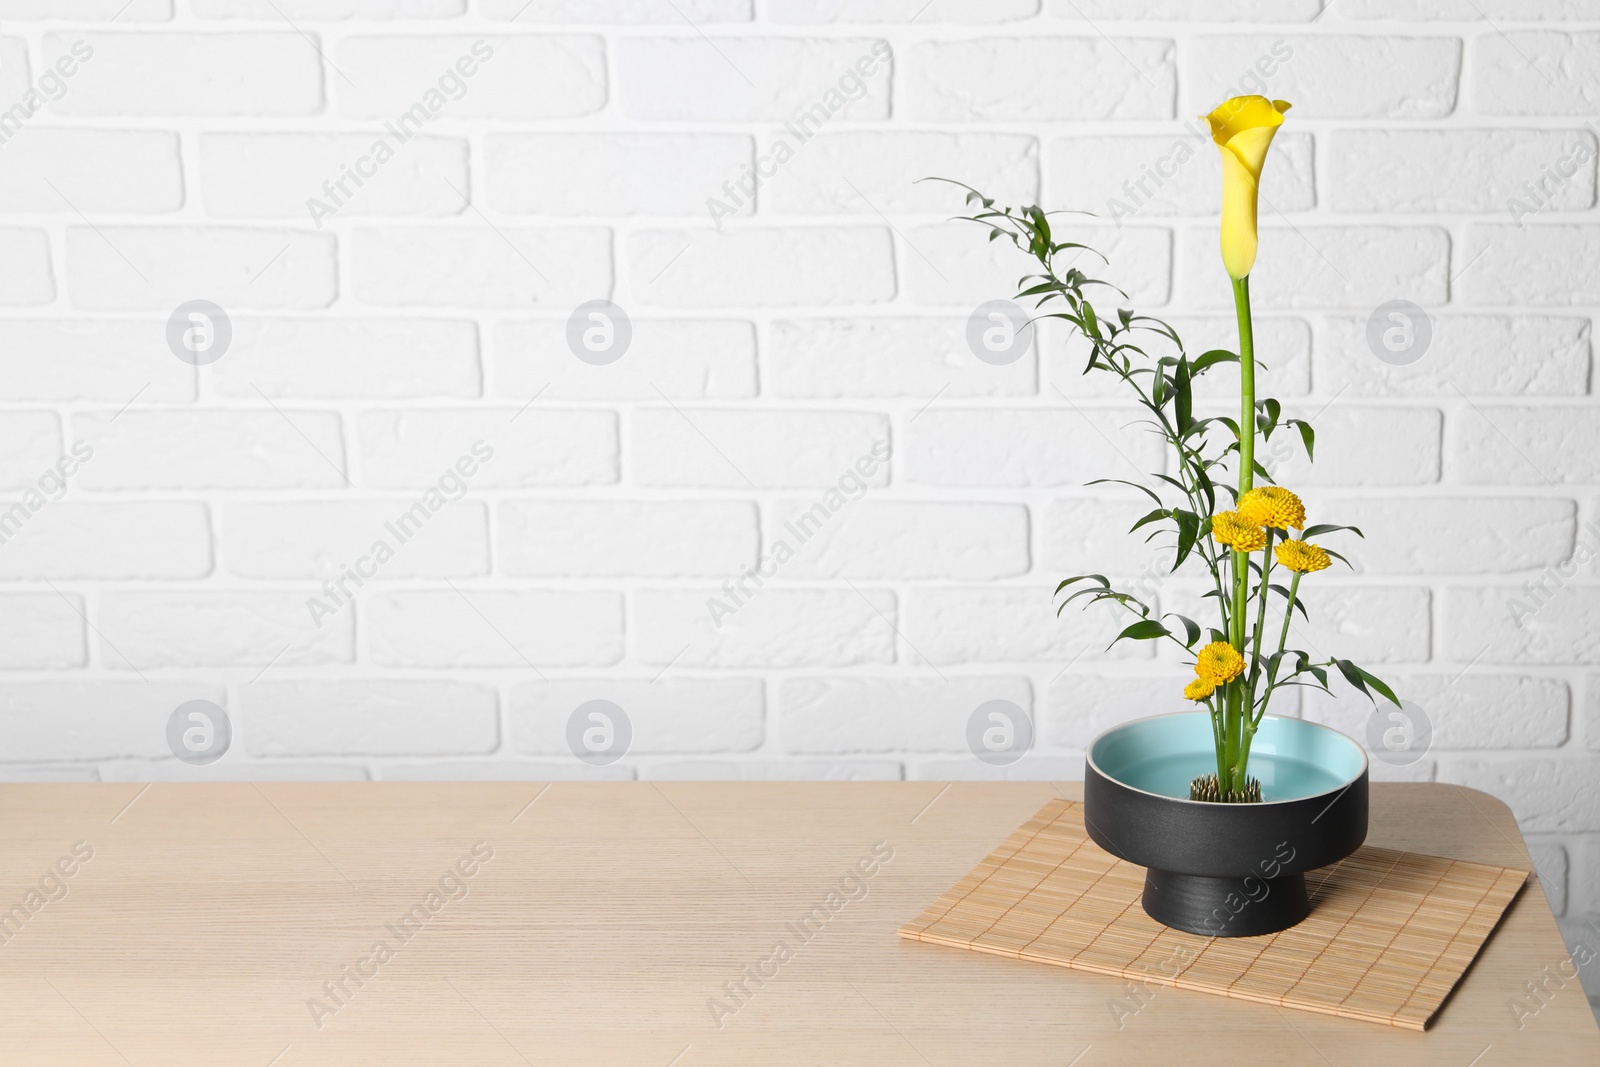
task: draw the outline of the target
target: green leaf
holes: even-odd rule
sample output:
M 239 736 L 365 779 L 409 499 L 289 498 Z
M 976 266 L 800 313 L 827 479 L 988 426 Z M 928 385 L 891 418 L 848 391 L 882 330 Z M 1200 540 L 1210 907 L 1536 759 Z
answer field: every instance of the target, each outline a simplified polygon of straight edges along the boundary
M 1139 490 L 1159 504 L 1163 503 L 1160 497 L 1152 490 L 1145 486 L 1124 479 L 1104 478 L 1088 481 L 1085 485 L 1112 484 L 1123 484 Z
M 1156 639 L 1170 635 L 1170 631 L 1162 624 L 1154 620 L 1145 619 L 1131 624 L 1127 627 L 1113 640 L 1112 644 L 1124 639 L 1143 640 Z
M 1203 373 L 1212 366 L 1223 362 L 1239 363 L 1240 357 L 1235 353 L 1222 349 L 1213 349 L 1204 353 L 1193 362 L 1192 372 L 1195 376 Z
M 1175 573 L 1194 548 L 1200 534 L 1201 519 L 1190 511 L 1175 509 L 1171 514 L 1178 526 L 1178 541 L 1175 561 L 1172 569 Z
M 1080 581 L 1093 580 L 1099 583 L 1101 586 L 1109 588 L 1109 583 L 1103 575 L 1090 574 L 1074 576 L 1063 580 L 1056 586 L 1055 594 L 1059 595 L 1062 590 L 1075 583 Z
M 1051 233 L 1050 224 L 1044 211 L 1038 205 L 1030 205 L 1022 209 L 1024 214 L 1031 220 L 1035 237 L 1034 244 L 1037 249 L 1048 249 L 1051 242 Z
M 1152 476 L 1175 487 L 1182 493 L 1187 493 L 1187 488 L 1183 483 L 1168 475 L 1162 474 L 1153 474 Z
M 1162 618 L 1173 618 L 1179 621 L 1184 627 L 1186 639 L 1185 646 L 1192 649 L 1194 645 L 1198 640 L 1201 634 L 1201 628 L 1196 622 L 1184 616 L 1174 613 L 1169 613 Z
M 1271 583 L 1270 589 L 1288 600 L 1290 593 L 1289 589 L 1276 583 Z M 1305 607 L 1298 597 L 1295 597 L 1292 605 L 1292 609 L 1298 609 L 1303 617 L 1309 621 L 1309 617 Z
M 1177 428 L 1181 434 L 1192 422 L 1191 369 L 1186 359 L 1180 359 L 1173 379 L 1175 400 L 1174 415 Z
M 1171 326 L 1163 321 L 1150 316 L 1132 315 L 1129 322 L 1151 324 L 1138 327 L 1163 336 L 1171 340 L 1178 348 L 1182 349 L 1182 342 Z
M 1369 686 L 1398 707 L 1401 703 L 1390 686 L 1374 675 L 1359 667 L 1355 668 L 1365 680 Z
M 1355 688 L 1366 695 L 1370 695 L 1364 676 L 1364 672 L 1352 662 L 1348 660 L 1335 660 L 1334 664 L 1347 681 Z
M 1200 536 L 1204 537 L 1210 533 L 1211 527 L 1211 513 L 1215 511 L 1216 499 L 1215 488 L 1205 468 L 1202 467 L 1194 472 L 1197 486 L 1203 498 L 1206 514 Z
M 1349 569 L 1354 570 L 1353 566 L 1348 559 L 1338 552 L 1324 548 L 1324 550 L 1330 557 L 1338 560 L 1346 564 Z
M 1303 442 L 1308 459 L 1314 460 L 1314 443 L 1315 437 L 1313 429 L 1309 422 L 1302 420 L 1292 420 L 1292 424 L 1296 426 Z
M 1092 306 L 1086 300 L 1082 305 L 1082 309 L 1086 322 L 1086 332 L 1091 336 L 1097 339 L 1101 338 L 1102 334 L 1097 316 Z
M 1267 662 L 1267 676 L 1269 685 L 1276 681 L 1277 676 L 1282 660 L 1288 657 L 1293 657 L 1298 661 L 1288 677 L 1295 677 L 1305 666 L 1307 657 L 1304 652 L 1293 649 L 1283 649 L 1270 656 Z
M 1136 610 L 1142 618 L 1148 618 L 1150 611 L 1150 607 L 1131 594 L 1109 591 L 1100 591 L 1092 602 L 1096 603 L 1104 599 L 1111 599 L 1132 610 Z
M 1338 531 L 1351 531 L 1364 538 L 1362 531 L 1357 527 L 1331 524 L 1316 524 L 1302 531 L 1302 538 L 1307 538 Z
M 1159 508 L 1150 512 L 1141 518 L 1131 527 L 1128 532 L 1133 533 L 1146 524 L 1170 517 L 1171 513 L 1167 508 Z
M 1065 250 L 1079 249 L 1092 255 L 1101 260 L 1103 264 L 1109 265 L 1109 259 L 1096 249 L 1086 244 L 1068 242 L 1052 244 L 1051 248 L 1052 254 Z

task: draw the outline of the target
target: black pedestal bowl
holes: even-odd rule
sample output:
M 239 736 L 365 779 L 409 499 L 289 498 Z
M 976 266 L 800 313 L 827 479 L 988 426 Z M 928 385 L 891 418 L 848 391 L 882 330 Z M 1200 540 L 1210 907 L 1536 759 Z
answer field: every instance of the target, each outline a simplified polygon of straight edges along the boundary
M 1088 835 L 1107 852 L 1147 869 L 1142 901 L 1145 912 L 1166 926 L 1207 936 L 1254 936 L 1281 931 L 1305 919 L 1309 910 L 1305 872 L 1335 863 L 1353 853 L 1365 840 L 1368 822 L 1368 765 L 1365 751 L 1353 740 L 1330 728 L 1298 719 L 1266 716 L 1252 744 L 1248 772 L 1262 783 L 1262 803 L 1224 804 L 1188 800 L 1190 780 L 1217 769 L 1210 715 L 1202 712 L 1156 716 L 1125 723 L 1101 734 L 1088 748 L 1083 809 Z

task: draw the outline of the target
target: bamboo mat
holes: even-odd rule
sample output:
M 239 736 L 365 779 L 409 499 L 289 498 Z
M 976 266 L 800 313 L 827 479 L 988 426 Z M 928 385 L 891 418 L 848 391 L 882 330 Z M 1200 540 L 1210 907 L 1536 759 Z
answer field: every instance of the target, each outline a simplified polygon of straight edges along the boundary
M 1081 803 L 1054 799 L 900 933 L 904 938 L 1127 978 L 1148 986 L 1171 986 L 1286 1007 L 1423 1031 L 1465 972 L 1524 883 L 1526 871 L 1364 846 L 1340 864 L 1306 873 L 1312 911 L 1305 921 L 1276 935 L 1208 939 L 1164 927 L 1147 916 L 1140 905 L 1145 870 L 1102 851 L 1085 834 Z

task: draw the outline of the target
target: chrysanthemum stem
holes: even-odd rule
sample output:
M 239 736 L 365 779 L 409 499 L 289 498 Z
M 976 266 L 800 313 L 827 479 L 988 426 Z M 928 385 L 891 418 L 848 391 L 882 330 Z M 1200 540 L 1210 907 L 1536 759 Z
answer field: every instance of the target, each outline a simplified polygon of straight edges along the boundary
M 1217 707 L 1211 713 L 1219 783 L 1227 781 L 1226 748 L 1223 727 L 1222 715 L 1225 707 L 1225 695 L 1218 693 Z
M 1276 650 L 1281 653 L 1286 646 L 1287 637 L 1290 627 L 1299 584 L 1302 576 L 1301 572 L 1295 571 L 1290 583 L 1284 617 Z M 1269 679 L 1267 687 L 1260 700 L 1256 702 L 1253 693 L 1251 698 L 1253 702 L 1249 712 L 1252 724 L 1258 724 L 1264 716 L 1272 693 L 1278 683 L 1275 679 Z
M 1251 640 L 1255 655 L 1249 664 L 1249 682 L 1247 700 L 1252 704 L 1257 683 L 1265 656 L 1262 642 L 1270 588 L 1270 573 L 1272 565 L 1272 548 L 1275 531 L 1270 525 L 1265 531 L 1266 540 L 1264 544 L 1257 616 Z
M 1298 588 L 1301 578 L 1301 572 L 1295 571 L 1290 583 L 1288 601 L 1278 644 L 1278 651 L 1282 651 L 1286 644 L 1287 637 L 1290 627 Z
M 1257 727 L 1257 722 L 1247 713 L 1244 717 L 1245 721 L 1243 725 L 1241 740 L 1238 749 L 1238 756 L 1237 760 L 1238 768 L 1235 789 L 1242 792 L 1248 779 L 1245 769 L 1247 767 L 1252 740 Z

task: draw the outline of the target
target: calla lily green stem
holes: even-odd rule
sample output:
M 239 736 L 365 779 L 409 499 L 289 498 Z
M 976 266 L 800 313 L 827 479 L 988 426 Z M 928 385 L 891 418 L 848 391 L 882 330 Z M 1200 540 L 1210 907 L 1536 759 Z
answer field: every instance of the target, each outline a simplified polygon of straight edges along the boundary
M 1255 366 L 1248 276 L 1233 279 L 1233 291 L 1238 324 L 1241 389 L 1238 450 L 1239 454 L 1238 494 L 1241 499 L 1253 486 L 1255 434 Z M 1250 688 L 1244 674 L 1231 683 L 1224 703 L 1226 720 L 1224 726 L 1227 772 L 1223 783 L 1240 792 L 1244 789 L 1249 748 L 1254 729 Z M 1230 642 L 1242 655 L 1246 654 L 1249 564 L 1248 555 L 1235 549 L 1232 553 L 1233 605 L 1230 615 Z

